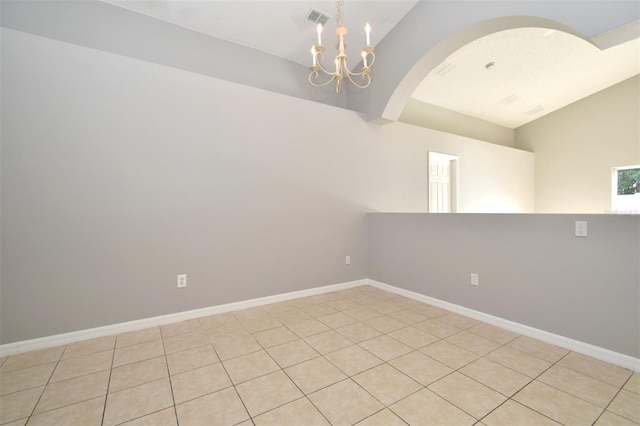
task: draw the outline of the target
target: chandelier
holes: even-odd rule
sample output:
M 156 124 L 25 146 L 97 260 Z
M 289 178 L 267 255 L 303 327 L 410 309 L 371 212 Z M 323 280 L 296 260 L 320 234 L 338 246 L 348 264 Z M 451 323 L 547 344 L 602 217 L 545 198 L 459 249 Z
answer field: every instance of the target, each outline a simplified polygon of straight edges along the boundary
M 335 71 L 331 72 L 324 68 L 322 64 L 323 53 L 325 52 L 325 46 L 322 44 L 321 35 L 323 29 L 322 24 L 318 24 L 317 29 L 317 44 L 313 45 L 311 49 L 312 59 L 311 73 L 309 75 L 309 83 L 315 87 L 321 87 L 326 86 L 335 80 L 336 84 L 336 93 L 340 93 L 342 85 L 342 80 L 346 76 L 351 83 L 357 87 L 363 89 L 368 87 L 371 82 L 370 71 L 375 59 L 374 48 L 370 43 L 370 36 L 371 26 L 367 23 L 365 28 L 366 38 L 366 45 L 364 46 L 361 54 L 363 62 L 363 68 L 358 72 L 351 72 L 348 67 L 347 62 L 347 57 L 344 51 L 345 47 L 344 40 L 347 30 L 344 26 L 343 21 L 343 12 L 344 0 L 339 0 L 336 2 L 337 10 L 337 23 L 338 27 L 336 33 L 339 39 L 338 54 L 335 59 Z M 321 74 L 328 77 L 327 81 L 320 83 L 319 80 Z

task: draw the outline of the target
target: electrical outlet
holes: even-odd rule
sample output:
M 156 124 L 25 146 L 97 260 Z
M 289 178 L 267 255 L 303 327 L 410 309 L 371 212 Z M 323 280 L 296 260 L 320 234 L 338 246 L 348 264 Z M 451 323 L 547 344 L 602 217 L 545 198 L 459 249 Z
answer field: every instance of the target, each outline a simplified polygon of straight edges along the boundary
M 345 259 L 345 263 L 346 265 L 350 265 L 351 263 L 351 258 L 350 256 L 346 256 Z
M 470 276 L 470 284 L 473 286 L 479 286 L 479 275 L 475 273 L 471 273 Z
M 180 274 L 182 275 L 177 275 L 177 288 L 186 288 L 187 286 L 187 275 L 185 274 Z
M 576 221 L 575 224 L 575 236 L 580 237 L 587 237 L 587 222 L 585 221 Z

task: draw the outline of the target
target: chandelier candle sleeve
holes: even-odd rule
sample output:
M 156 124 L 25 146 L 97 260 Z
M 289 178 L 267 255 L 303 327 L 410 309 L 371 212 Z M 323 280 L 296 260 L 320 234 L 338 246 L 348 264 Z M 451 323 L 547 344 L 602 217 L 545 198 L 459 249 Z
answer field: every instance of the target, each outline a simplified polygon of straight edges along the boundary
M 345 38 L 348 32 L 343 19 L 344 0 L 339 0 L 336 2 L 337 10 L 336 20 L 337 24 L 336 35 L 338 38 L 338 53 L 335 58 L 335 72 L 330 72 L 322 65 L 325 48 L 322 44 L 322 40 L 321 35 L 323 28 L 322 24 L 318 24 L 316 28 L 317 36 L 317 44 L 312 46 L 311 50 L 312 58 L 312 64 L 308 79 L 309 83 L 315 87 L 321 87 L 326 86 L 335 81 L 336 87 L 336 93 L 340 93 L 342 85 L 342 80 L 345 75 L 354 86 L 363 89 L 369 87 L 371 80 L 370 72 L 375 59 L 374 48 L 371 44 L 370 34 L 372 29 L 368 22 L 365 27 L 366 45 L 363 47 L 361 55 L 363 60 L 363 67 L 358 71 L 351 71 L 348 65 L 348 60 L 345 50 Z M 320 81 L 321 75 L 327 77 L 325 82 Z

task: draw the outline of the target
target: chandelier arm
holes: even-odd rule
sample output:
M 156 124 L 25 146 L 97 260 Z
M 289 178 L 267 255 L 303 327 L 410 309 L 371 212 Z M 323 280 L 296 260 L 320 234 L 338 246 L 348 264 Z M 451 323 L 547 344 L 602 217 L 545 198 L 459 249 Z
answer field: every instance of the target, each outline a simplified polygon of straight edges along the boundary
M 320 60 L 321 58 L 321 54 L 315 66 L 311 68 L 311 72 L 309 75 L 308 80 L 311 85 L 315 87 L 322 87 L 326 86 L 332 82 L 336 79 L 337 73 L 327 71 L 322 65 Z M 311 80 L 317 80 L 320 74 L 319 71 L 322 71 L 323 74 L 329 77 L 329 80 L 323 83 L 316 83 Z
M 366 52 L 368 57 L 370 56 L 372 60 L 368 61 L 368 66 L 370 69 L 373 65 L 375 61 L 376 56 L 375 55 L 374 51 L 372 49 Z
M 317 60 L 315 64 L 311 68 L 312 72 L 316 71 L 316 74 L 318 70 L 313 68 L 315 68 L 316 67 L 324 73 L 324 74 L 332 76 L 333 76 L 334 79 L 337 74 L 336 72 L 330 72 L 325 69 L 322 65 L 323 53 L 323 49 L 322 51 L 318 51 L 317 56 Z
M 351 72 L 346 66 L 345 69 L 347 75 L 356 76 L 363 76 L 369 74 L 371 70 L 369 66 L 365 67 L 364 67 L 359 71 L 361 72 Z
M 316 65 L 319 69 L 321 71 L 327 75 L 334 76 L 337 74 L 334 72 L 330 72 L 325 69 L 322 65 L 320 60 L 318 60 Z M 317 74 L 317 71 L 316 72 Z
M 311 78 L 317 78 L 319 74 L 317 71 L 312 71 L 309 75 L 308 80 L 311 85 L 315 87 L 323 87 L 328 85 L 331 83 L 335 80 L 335 75 L 328 74 L 326 75 L 331 75 L 331 78 L 327 81 L 323 83 L 314 83 Z
M 353 84 L 357 87 L 361 89 L 363 89 L 369 87 L 371 80 L 368 70 L 358 73 L 352 73 L 347 70 L 346 74 L 348 78 L 351 82 Z M 361 77 L 366 82 L 362 84 L 363 85 L 357 83 L 352 77 L 353 76 L 357 76 Z

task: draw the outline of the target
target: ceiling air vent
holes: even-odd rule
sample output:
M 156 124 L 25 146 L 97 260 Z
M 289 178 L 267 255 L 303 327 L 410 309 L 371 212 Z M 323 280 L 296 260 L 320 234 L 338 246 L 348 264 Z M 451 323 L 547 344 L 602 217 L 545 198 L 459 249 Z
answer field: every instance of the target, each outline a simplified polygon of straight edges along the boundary
M 532 116 L 544 110 L 544 109 L 545 108 L 540 105 L 539 105 L 524 113 L 527 115 L 528 115 Z
M 509 96 L 498 102 L 498 104 L 501 104 L 507 106 L 521 99 L 521 97 L 516 94 L 513 94 Z
M 435 69 L 434 74 L 440 77 L 444 76 L 456 67 L 456 65 L 450 62 L 444 61 L 439 67 Z
M 312 9 L 309 13 L 306 19 L 310 22 L 314 24 L 314 25 L 321 24 L 324 26 L 327 22 L 329 18 L 329 16 L 321 12 Z

